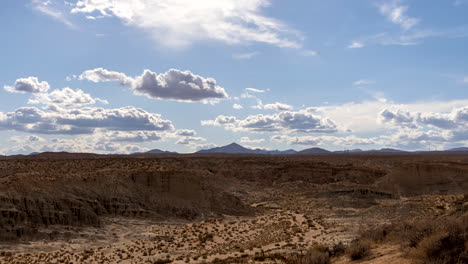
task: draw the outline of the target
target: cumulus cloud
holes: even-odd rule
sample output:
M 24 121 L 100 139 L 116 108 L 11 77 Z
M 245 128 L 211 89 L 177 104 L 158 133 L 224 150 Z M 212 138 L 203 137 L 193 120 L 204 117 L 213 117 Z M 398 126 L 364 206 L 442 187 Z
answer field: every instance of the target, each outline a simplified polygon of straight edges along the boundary
M 396 126 L 405 127 L 416 128 L 419 126 L 423 126 L 427 125 L 438 128 L 443 129 L 452 129 L 463 128 L 468 127 L 468 106 L 464 106 L 466 107 L 457 108 L 448 113 L 424 112 L 414 112 L 404 111 L 399 109 L 395 110 L 384 109 L 379 115 L 380 120 L 385 123 L 390 123 Z
M 282 111 L 291 110 L 294 108 L 290 105 L 278 102 L 275 102 L 277 103 L 261 105 L 262 110 L 263 109 L 269 110 Z
M 206 141 L 206 139 L 201 137 L 196 137 L 186 136 L 188 137 L 183 137 L 179 139 L 176 143 L 176 144 L 185 145 L 194 144 L 196 142 Z
M 196 131 L 187 129 L 180 129 L 176 131 L 176 135 L 181 136 L 189 137 L 190 136 L 194 136 L 196 135 Z
M 214 148 L 219 146 L 218 145 L 211 143 L 206 143 L 204 144 L 196 144 L 188 145 L 197 151 L 202 150 Z
M 28 77 L 26 78 L 21 78 L 16 80 L 13 86 L 4 86 L 4 89 L 9 92 L 16 93 L 44 93 L 48 91 L 50 87 L 48 83 L 45 81 L 40 82 L 37 77 Z
M 241 137 L 240 141 L 241 143 L 256 144 L 265 142 L 265 139 L 252 139 L 248 137 Z
M 141 109 L 133 107 L 126 107 L 114 109 L 108 109 L 92 107 L 88 107 L 77 109 L 64 109 L 60 112 L 53 112 L 45 111 L 35 107 L 22 107 L 13 112 L 4 113 L 0 111 L 0 130 L 12 130 L 43 134 L 92 134 L 97 128 L 101 128 L 109 130 L 126 131 L 147 130 L 160 131 L 173 130 L 174 128 L 171 121 L 162 119 L 160 115 L 147 112 Z
M 243 106 L 239 104 L 233 104 L 233 108 L 239 110 L 239 109 L 243 109 Z
M 339 131 L 334 121 L 326 117 L 322 117 L 305 111 L 291 112 L 293 111 L 285 111 L 280 113 L 272 115 L 264 115 L 260 114 L 256 115 L 251 115 L 244 119 L 240 120 L 235 117 L 229 116 L 219 116 L 214 120 L 208 120 L 202 121 L 202 125 L 222 126 L 227 129 L 237 131 L 246 131 L 263 133 L 264 132 L 276 132 L 280 131 L 284 132 L 307 133 L 331 133 Z
M 144 152 L 150 149 L 136 145 L 123 145 L 115 142 L 105 141 L 101 141 L 99 142 L 90 137 L 77 137 L 73 139 L 54 139 L 46 144 L 41 145 L 35 148 L 42 152 L 46 151 L 57 152 L 64 151 L 68 152 L 81 153 L 99 153 L 103 154 L 110 153 L 115 153 L 128 154 L 138 152 Z
M 229 97 L 222 86 L 218 86 L 216 80 L 212 78 L 205 78 L 188 71 L 181 71 L 176 69 L 172 69 L 163 74 L 158 74 L 149 70 L 144 70 L 143 74 L 134 78 L 128 77 L 123 73 L 111 71 L 101 68 L 97 68 L 92 70 L 88 70 L 80 74 L 79 79 L 84 79 L 95 82 L 99 82 L 116 81 L 123 85 L 132 89 L 136 95 L 144 95 L 150 98 L 173 100 L 191 102 L 200 101 L 204 102 L 211 101 L 215 101 Z
M 134 80 L 123 73 L 112 71 L 106 70 L 108 69 L 98 68 L 94 68 L 96 69 L 88 70 L 84 71 L 78 78 L 80 80 L 88 80 L 96 83 L 101 82 L 117 81 L 121 83 L 123 85 L 132 85 L 132 84 Z
M 150 150 L 147 148 L 130 144 L 121 144 L 120 142 L 108 141 L 105 140 L 101 137 L 96 137 L 93 135 L 86 135 L 84 136 L 77 136 L 71 139 L 56 138 L 48 141 L 44 139 L 37 140 L 36 138 L 23 137 L 15 146 L 0 150 L 0 151 L 9 155 L 20 154 L 27 154 L 33 152 L 63 152 L 61 151 L 79 153 L 97 153 L 104 154 L 115 153 L 128 154 L 138 152 L 144 152 Z
M 74 108 L 89 105 L 95 104 L 98 102 L 104 104 L 108 104 L 108 101 L 98 98 L 94 98 L 89 94 L 86 93 L 81 90 L 74 90 L 69 88 L 65 88 L 60 90 L 55 90 L 49 93 L 34 94 L 32 98 L 27 102 L 30 104 L 35 104 L 54 105 L 58 107 Z
M 401 110 L 399 109 L 394 111 L 387 109 L 383 109 L 379 114 L 379 120 L 383 123 L 390 123 L 394 125 L 397 125 L 402 127 L 417 128 L 416 124 L 414 123 L 415 117 L 415 116 L 410 113 L 411 112 Z
M 327 144 L 331 145 L 340 146 L 347 146 L 345 147 L 354 146 L 365 146 L 370 145 L 381 144 L 384 142 L 377 137 L 365 138 L 354 136 L 294 136 L 280 135 L 276 135 L 269 138 L 273 142 L 282 143 L 286 143 L 292 145 L 318 146 Z
M 408 148 L 417 149 L 427 149 L 428 147 L 441 146 L 446 142 L 452 140 L 450 133 L 438 131 L 431 130 L 427 131 L 420 131 L 408 129 L 402 129 L 390 136 L 382 136 L 383 139 L 388 142 L 387 144 L 392 146 Z
M 420 22 L 420 19 L 410 17 L 406 14 L 408 10 L 408 6 L 402 5 L 399 0 L 393 0 L 393 1 L 381 4 L 379 7 L 379 11 L 380 11 L 382 15 L 386 16 L 388 20 L 395 24 L 399 25 L 403 30 L 408 30 L 412 28 Z
M 162 135 L 158 132 L 154 131 L 109 131 L 102 134 L 103 135 L 98 135 L 98 137 L 100 141 L 109 142 L 141 142 L 154 141 L 158 141 L 162 139 Z
M 27 143 L 44 142 L 45 140 L 45 139 L 36 135 L 30 135 L 28 136 L 22 137 L 14 136 L 10 137 L 9 141 L 13 143 Z
M 365 46 L 364 43 L 357 41 L 353 41 L 352 43 L 348 45 L 348 48 L 352 49 L 363 48 Z
M 219 0 L 215 1 L 205 0 L 201 1 L 183 0 L 178 1 L 166 0 L 135 0 L 131 2 L 127 0 L 79 0 L 71 12 L 75 13 L 82 13 L 86 15 L 98 13 L 104 16 L 112 16 L 121 20 L 127 25 L 143 29 L 151 34 L 157 42 L 170 47 L 186 46 L 198 41 L 211 40 L 220 41 L 229 44 L 243 44 L 255 42 L 270 44 L 280 47 L 299 48 L 302 38 L 299 33 L 278 20 L 262 15 L 262 10 L 270 5 L 270 0 Z

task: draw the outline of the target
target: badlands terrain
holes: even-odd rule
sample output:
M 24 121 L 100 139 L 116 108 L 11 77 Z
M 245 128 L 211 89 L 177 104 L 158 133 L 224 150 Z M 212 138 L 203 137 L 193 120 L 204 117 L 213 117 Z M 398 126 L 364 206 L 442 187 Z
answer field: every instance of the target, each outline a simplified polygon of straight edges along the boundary
M 299 263 L 467 263 L 468 259 L 468 155 L 460 153 L 391 154 L 385 153 L 274 156 L 264 155 L 225 155 L 221 154 L 104 156 L 91 154 L 44 153 L 31 156 L 0 157 L 0 263 Z

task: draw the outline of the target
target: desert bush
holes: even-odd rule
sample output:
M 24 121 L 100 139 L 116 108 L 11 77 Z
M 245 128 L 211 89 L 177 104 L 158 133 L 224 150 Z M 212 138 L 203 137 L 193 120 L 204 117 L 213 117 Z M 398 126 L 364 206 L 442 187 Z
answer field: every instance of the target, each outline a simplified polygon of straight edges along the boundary
M 330 254 L 330 256 L 335 257 L 343 255 L 346 251 L 346 246 L 341 242 L 338 243 L 333 245 L 329 252 Z
M 199 241 L 202 243 L 206 243 L 208 241 L 213 241 L 214 237 L 215 236 L 211 233 L 207 233 L 205 234 L 199 235 Z
M 370 247 L 370 242 L 366 240 L 359 239 L 351 242 L 346 251 L 347 255 L 353 260 L 356 260 L 361 259 L 369 255 L 370 253 L 371 245 Z
M 308 250 L 304 253 L 292 255 L 287 257 L 284 261 L 287 264 L 331 264 L 329 251 L 328 247 L 321 245 L 316 245 L 316 246 Z
M 422 238 L 415 247 L 410 250 L 409 255 L 414 258 L 417 262 L 424 263 L 457 264 L 468 263 L 468 218 L 466 217 L 463 219 L 447 219 L 446 221 L 438 223 L 440 226 L 432 233 Z
M 468 263 L 468 216 L 445 216 L 437 218 L 412 220 L 381 227 L 366 232 L 362 234 L 359 240 L 369 240 L 375 242 L 381 242 L 385 241 L 397 243 L 401 246 L 416 263 L 433 264 L 455 264 Z
M 166 259 L 161 259 L 153 261 L 153 264 L 165 264 L 170 263 L 173 261 Z

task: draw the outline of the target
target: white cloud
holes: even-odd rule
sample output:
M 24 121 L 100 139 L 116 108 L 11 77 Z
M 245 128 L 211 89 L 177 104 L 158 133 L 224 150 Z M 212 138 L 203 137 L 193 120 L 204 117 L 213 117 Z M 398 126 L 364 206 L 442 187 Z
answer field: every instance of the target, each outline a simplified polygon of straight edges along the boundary
M 243 106 L 239 104 L 233 104 L 233 108 L 239 110 L 239 109 L 243 109 Z
M 169 47 L 186 46 L 198 41 L 211 40 L 219 41 L 229 44 L 243 44 L 255 42 L 270 44 L 280 47 L 299 48 L 302 38 L 298 32 L 290 28 L 280 21 L 263 15 L 261 10 L 270 5 L 270 0 L 219 0 L 215 1 L 207 0 L 180 0 L 176 1 L 170 0 L 79 0 L 71 13 L 83 13 L 87 15 L 95 13 L 99 13 L 104 16 L 114 16 L 121 20 L 127 25 L 143 29 L 150 33 L 155 40 Z
M 295 136 L 279 135 L 275 135 L 270 138 L 271 142 L 283 143 L 287 143 L 291 145 L 319 146 L 327 144 L 337 146 L 347 146 L 345 147 L 354 146 L 365 146 L 379 144 L 383 142 L 375 137 L 368 138 L 364 138 L 353 136 Z
M 384 99 L 365 101 L 358 103 L 353 102 L 337 105 L 331 105 L 308 108 L 308 110 L 314 113 L 329 117 L 342 127 L 342 130 L 349 130 L 358 133 L 385 133 L 389 128 L 379 122 L 379 113 L 386 109 L 390 110 L 394 113 L 399 109 L 404 112 L 422 112 L 449 113 L 454 109 L 464 107 L 468 105 L 468 100 L 438 101 L 423 101 L 406 104 L 398 104 L 384 98 Z M 410 122 L 406 123 L 411 126 L 414 125 Z M 391 122 L 387 122 L 388 124 L 392 124 Z
M 92 70 L 87 70 L 85 71 L 80 75 L 78 77 L 79 80 L 88 80 L 96 83 L 101 82 L 117 81 L 123 85 L 128 85 L 128 86 L 132 85 L 134 79 L 125 75 L 124 73 L 116 72 L 101 68 L 97 68 Z
M 215 144 L 211 143 L 208 143 L 204 144 L 192 144 L 188 146 L 191 147 L 197 151 L 202 150 L 209 149 L 217 147 L 219 147 Z
M 108 130 L 125 131 L 136 131 L 140 130 L 161 131 L 173 130 L 174 128 L 171 121 L 162 119 L 160 115 L 147 112 L 141 109 L 133 107 L 126 107 L 114 109 L 108 109 L 92 107 L 88 107 L 77 109 L 62 109 L 58 112 L 48 112 L 35 107 L 23 107 L 11 112 L 4 113 L 0 111 L 0 130 L 11 130 L 43 134 L 90 134 L 94 133 L 96 129 L 100 128 Z
M 163 136 L 160 132 L 152 131 L 109 131 L 102 134 L 98 134 L 96 137 L 102 142 L 138 142 L 157 141 L 161 140 Z
M 366 46 L 373 45 L 396 46 L 411 46 L 421 44 L 424 39 L 433 38 L 462 38 L 468 36 L 468 28 L 465 24 L 465 26 L 461 26 L 447 29 L 417 29 L 415 28 L 409 31 L 400 32 L 394 33 L 390 33 L 386 32 L 373 35 L 365 37 L 360 40 L 361 43 L 365 43 Z
M 375 82 L 376 81 L 365 79 L 361 79 L 359 80 L 358 80 L 354 82 L 353 83 L 354 86 L 361 86 L 365 85 L 374 84 Z
M 20 154 L 27 154 L 33 152 L 60 152 L 62 151 L 78 153 L 98 153 L 102 154 L 115 153 L 128 154 L 138 152 L 144 152 L 150 150 L 147 148 L 130 144 L 122 144 L 115 142 L 105 140 L 101 137 L 89 136 L 78 136 L 71 139 L 66 139 L 56 138 L 49 141 L 44 140 L 44 139 L 32 141 L 23 140 L 18 144 L 12 147 L 1 150 L 0 151 L 9 155 Z
M 94 98 L 89 94 L 86 93 L 81 90 L 73 90 L 69 88 L 65 88 L 61 90 L 55 90 L 49 93 L 34 94 L 32 98 L 28 102 L 28 104 L 35 104 L 54 105 L 58 107 L 74 108 L 89 105 L 95 104 L 98 102 L 104 104 L 108 104 L 108 101 L 98 98 Z
M 228 96 L 224 89 L 216 84 L 216 80 L 211 78 L 207 78 L 194 74 L 189 71 L 182 71 L 173 69 L 161 74 L 157 74 L 149 70 L 144 70 L 143 74 L 134 78 L 128 77 L 124 73 L 109 71 L 102 68 L 96 68 L 98 69 L 88 70 L 82 73 L 78 78 L 97 82 L 116 81 L 132 89 L 135 94 L 144 95 L 150 98 L 173 100 L 189 102 L 201 101 L 204 102 L 214 102 L 218 100 L 227 98 Z
M 49 0 L 32 0 L 33 5 L 34 9 L 50 17 L 55 20 L 60 22 L 64 24 L 70 28 L 75 29 L 76 27 L 69 19 L 65 13 L 59 9 L 52 6 L 52 2 Z
M 313 50 L 306 50 L 301 53 L 305 56 L 312 57 L 319 55 L 318 54 L 318 52 Z
M 237 131 L 245 131 L 262 133 L 267 132 L 301 133 L 331 133 L 339 131 L 334 121 L 326 117 L 315 115 L 307 111 L 300 111 L 296 112 L 286 111 L 272 115 L 264 115 L 260 114 L 256 115 L 251 115 L 244 119 L 239 120 L 235 117 L 219 116 L 214 120 L 206 120 L 201 122 L 202 125 L 222 126 L 226 129 Z
M 263 109 L 269 110 L 282 111 L 292 110 L 293 108 L 293 106 L 286 104 L 278 102 L 271 104 L 259 105 L 260 108 Z
M 362 42 L 354 41 L 352 43 L 348 45 L 348 48 L 355 49 L 359 48 L 363 48 L 365 46 Z
M 196 131 L 192 130 L 184 129 L 180 129 L 176 131 L 176 135 L 180 136 L 184 136 L 187 137 L 196 135 Z
M 258 52 L 249 52 L 251 53 L 246 53 L 234 54 L 233 57 L 235 59 L 242 60 L 246 60 L 251 59 L 259 54 Z
M 379 115 L 381 121 L 385 123 L 390 123 L 396 126 L 403 127 L 416 128 L 420 126 L 429 126 L 441 129 L 449 130 L 456 129 L 468 129 L 468 106 L 465 107 L 454 109 L 450 112 L 446 113 L 428 112 L 416 112 L 406 111 L 399 109 L 394 110 L 384 109 Z
M 468 76 L 466 77 L 464 77 L 463 81 L 464 83 L 468 83 Z
M 44 142 L 45 140 L 44 138 L 34 135 L 31 135 L 23 137 L 14 136 L 10 137 L 9 141 L 13 143 L 22 143 L 24 144 L 29 143 L 40 142 Z
M 28 77 L 26 78 L 21 78 L 16 80 L 13 86 L 4 86 L 4 89 L 9 92 L 16 93 L 44 93 L 48 91 L 50 87 L 48 83 L 45 81 L 40 82 L 37 77 Z
M 253 144 L 257 144 L 265 142 L 265 139 L 252 139 L 248 137 L 241 137 L 240 142 L 243 143 Z
M 206 139 L 201 137 L 196 137 L 186 136 L 188 137 L 183 137 L 179 139 L 176 143 L 177 144 L 183 145 L 187 145 L 194 144 L 196 142 L 206 141 Z
M 268 90 L 264 90 L 252 88 L 245 88 L 246 91 L 250 92 L 259 93 L 263 93 L 267 91 Z
M 403 30 L 408 30 L 412 28 L 417 25 L 420 21 L 419 19 L 410 17 L 406 15 L 408 10 L 408 6 L 401 5 L 399 0 L 393 0 L 393 1 L 381 4 L 379 7 L 379 9 L 382 15 L 386 16 L 388 20 L 395 24 L 399 25 Z

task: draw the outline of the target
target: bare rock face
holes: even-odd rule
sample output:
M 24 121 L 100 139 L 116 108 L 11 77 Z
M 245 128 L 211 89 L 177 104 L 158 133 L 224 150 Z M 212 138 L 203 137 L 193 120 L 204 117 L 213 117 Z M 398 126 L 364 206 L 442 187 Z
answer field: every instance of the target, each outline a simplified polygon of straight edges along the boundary
M 97 168 L 98 163 L 90 162 L 56 161 L 52 162 L 42 161 L 23 161 L 0 165 L 9 166 L 11 173 L 0 178 L 0 240 L 13 240 L 19 238 L 34 238 L 39 228 L 55 225 L 74 226 L 101 226 L 101 216 L 135 217 L 159 219 L 169 217 L 188 219 L 194 219 L 202 215 L 219 214 L 246 214 L 251 212 L 250 208 L 241 203 L 239 199 L 213 186 L 207 181 L 202 172 L 185 170 L 177 171 L 169 170 L 141 169 L 136 162 L 135 167 L 127 170 L 105 167 Z
M 464 156 L 456 156 L 435 160 L 431 157 L 405 156 L 403 161 L 400 155 L 333 155 L 288 157 L 222 156 L 194 156 L 144 157 L 72 155 L 49 154 L 20 158 L 16 157 L 0 159 L 0 240 L 12 240 L 20 238 L 33 238 L 39 235 L 41 228 L 57 225 L 66 226 L 101 226 L 103 216 L 154 219 L 174 218 L 191 220 L 214 215 L 246 215 L 255 211 L 245 204 L 263 202 L 257 197 L 276 198 L 271 196 L 300 192 L 309 195 L 325 195 L 336 200 L 336 206 L 353 207 L 373 207 L 378 199 L 390 199 L 406 196 L 440 193 L 467 193 L 468 166 Z
M 465 163 L 457 163 L 453 162 L 447 163 L 435 162 L 431 163 L 423 162 L 413 162 L 411 163 L 402 163 L 394 166 L 385 177 L 379 180 L 377 186 L 382 189 L 407 196 L 430 194 L 439 193 L 439 194 L 454 193 L 462 193 L 468 191 L 468 184 L 466 180 L 468 176 L 468 165 Z

